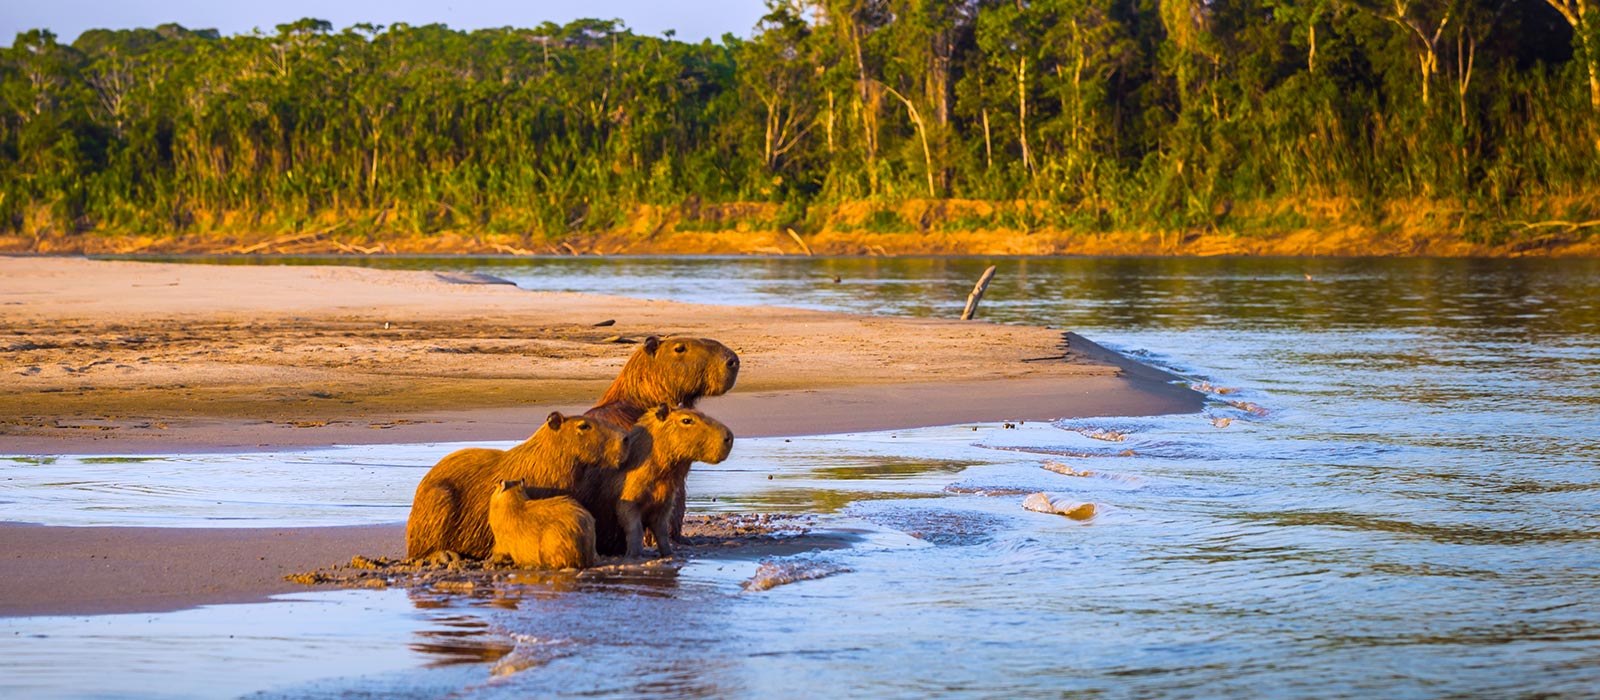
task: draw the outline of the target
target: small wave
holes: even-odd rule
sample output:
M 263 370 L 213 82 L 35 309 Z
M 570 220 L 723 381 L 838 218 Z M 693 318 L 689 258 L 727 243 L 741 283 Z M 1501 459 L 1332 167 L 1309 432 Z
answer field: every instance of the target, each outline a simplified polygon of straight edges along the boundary
M 490 670 L 490 675 L 497 679 L 507 677 L 528 669 L 546 665 L 551 661 L 569 655 L 566 650 L 569 640 L 542 639 L 531 635 L 515 634 L 511 636 L 515 643 L 513 649 L 494 663 Z
M 1050 460 L 1046 460 L 1039 465 L 1042 469 L 1066 476 L 1073 477 L 1105 479 L 1130 484 L 1137 484 L 1143 482 L 1141 478 L 1134 476 L 1078 469 L 1071 466 Z
M 1039 454 L 1075 458 L 1130 457 L 1139 455 L 1132 449 L 1097 451 L 1074 450 L 1037 446 L 1001 446 L 974 444 L 973 446 L 993 450 Z
M 944 492 L 967 495 L 976 495 L 990 497 L 1023 495 L 1030 494 L 1033 490 L 1008 487 L 990 486 L 970 486 L 962 484 L 951 484 L 944 487 Z
M 753 576 L 742 584 L 745 592 L 758 592 L 770 590 L 776 587 L 802 581 L 818 579 L 833 575 L 850 571 L 848 567 L 839 564 L 813 559 L 792 558 L 780 560 L 770 560 L 762 562 Z

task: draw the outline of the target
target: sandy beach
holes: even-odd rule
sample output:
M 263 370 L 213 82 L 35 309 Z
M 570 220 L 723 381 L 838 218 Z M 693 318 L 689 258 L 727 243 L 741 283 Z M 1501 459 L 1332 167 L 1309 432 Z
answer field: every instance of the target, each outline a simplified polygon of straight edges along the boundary
M 657 300 L 528 291 L 475 276 L 352 268 L 185 265 L 0 256 L 0 455 L 147 454 L 252 450 L 344 444 L 498 441 L 524 438 L 550 410 L 582 411 L 602 392 L 639 340 L 651 334 L 714 337 L 740 352 L 744 367 L 734 392 L 701 404 L 742 436 L 804 435 L 989 421 L 1198 411 L 1202 396 L 1063 329 L 942 320 L 879 318 L 789 309 L 691 305 Z M 358 554 L 392 557 L 401 547 L 400 527 L 205 530 L 0 526 L 0 616 L 173 609 L 205 603 L 252 600 L 300 587 L 280 580 L 283 573 L 328 565 Z

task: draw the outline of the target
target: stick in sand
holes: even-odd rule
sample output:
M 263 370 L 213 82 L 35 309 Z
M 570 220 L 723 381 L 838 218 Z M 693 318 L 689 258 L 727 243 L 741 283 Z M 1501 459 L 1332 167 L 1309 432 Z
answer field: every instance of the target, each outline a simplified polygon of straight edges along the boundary
M 960 320 L 970 320 L 975 316 L 978 305 L 995 273 L 997 267 L 989 266 L 981 276 L 968 298 Z

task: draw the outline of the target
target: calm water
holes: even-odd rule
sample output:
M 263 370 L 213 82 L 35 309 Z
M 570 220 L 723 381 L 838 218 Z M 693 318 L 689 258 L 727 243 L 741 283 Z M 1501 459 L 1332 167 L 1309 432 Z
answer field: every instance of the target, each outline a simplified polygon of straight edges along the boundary
M 126 693 L 215 696 L 190 684 L 168 689 L 142 669 L 230 663 L 229 694 L 261 689 L 267 697 L 723 696 L 984 697 L 1600 697 L 1600 263 L 1585 261 L 1001 260 L 981 315 L 994 320 L 1067 327 L 1210 386 L 1214 401 L 1202 415 L 978 426 L 791 439 L 741 440 L 728 462 L 693 473 L 694 508 L 818 513 L 817 529 L 848 537 L 852 547 L 765 557 L 824 577 L 754 593 L 740 587 L 762 561 L 729 554 L 700 559 L 680 569 L 571 585 L 531 584 L 469 594 L 355 592 L 268 609 L 320 604 L 378 616 L 345 669 L 319 674 L 277 672 L 298 656 L 272 651 L 322 643 L 315 625 L 283 629 L 272 642 L 223 640 L 257 613 L 236 605 L 137 618 L 154 631 L 142 646 L 105 631 L 106 618 L 0 619 L 0 687 L 90 697 L 98 686 L 73 684 L 74 669 L 40 660 L 38 633 L 108 669 Z M 396 520 L 425 467 L 453 446 L 425 444 L 258 455 L 197 455 L 121 466 L 84 458 L 0 462 L 0 517 L 59 523 L 216 525 L 200 483 L 228 474 L 261 484 L 253 498 L 226 507 L 247 525 L 296 520 L 330 524 Z M 986 261 L 837 259 L 527 260 L 389 260 L 385 264 L 489 272 L 529 288 L 592 291 L 715 303 L 771 303 L 887 314 L 954 316 Z M 1015 491 L 1041 491 L 1102 506 L 1087 524 L 1021 510 Z M 1074 478 L 1041 468 L 1052 462 L 1095 473 Z M 328 476 L 314 491 L 294 476 L 311 470 Z M 211 637 L 182 634 L 204 619 Z M 73 495 L 97 493 L 95 511 Z

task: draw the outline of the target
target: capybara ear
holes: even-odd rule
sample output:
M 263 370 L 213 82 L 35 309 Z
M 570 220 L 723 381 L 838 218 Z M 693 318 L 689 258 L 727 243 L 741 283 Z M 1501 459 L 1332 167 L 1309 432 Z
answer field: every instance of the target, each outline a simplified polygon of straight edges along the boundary
M 546 425 L 552 430 L 559 430 L 564 419 L 563 415 L 558 411 L 553 411 L 547 416 Z
M 657 406 L 654 411 L 655 418 L 659 421 L 664 421 L 669 413 L 670 411 L 669 407 L 664 403 Z
M 646 338 L 643 346 L 646 353 L 649 354 L 654 355 L 659 347 L 660 343 L 660 339 L 656 336 L 653 335 Z

